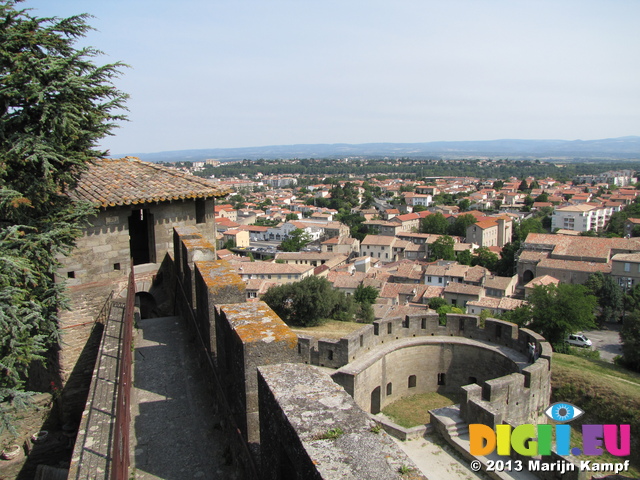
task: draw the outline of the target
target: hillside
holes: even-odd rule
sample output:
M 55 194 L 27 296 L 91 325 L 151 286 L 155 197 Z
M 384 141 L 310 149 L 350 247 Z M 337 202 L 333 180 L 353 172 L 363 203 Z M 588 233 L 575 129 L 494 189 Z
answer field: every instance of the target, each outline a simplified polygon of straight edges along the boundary
M 552 402 L 564 401 L 576 405 L 585 411 L 584 415 L 573 424 L 631 424 L 631 462 L 636 474 L 640 471 L 640 457 L 639 440 L 637 434 L 640 430 L 640 375 L 604 361 L 587 359 L 575 356 L 554 353 L 552 367 Z M 612 457 L 611 461 L 618 457 Z
M 617 138 L 585 141 L 579 140 L 508 140 L 408 143 L 325 144 L 308 144 L 267 146 L 236 148 L 219 148 L 171 151 L 151 153 L 121 153 L 112 157 L 131 155 L 146 161 L 202 161 L 206 159 L 215 159 L 223 161 L 249 159 L 249 160 L 283 158 L 321 158 L 354 156 L 375 157 L 414 157 L 465 158 L 471 156 L 525 158 L 602 159 L 640 159 L 640 135 Z

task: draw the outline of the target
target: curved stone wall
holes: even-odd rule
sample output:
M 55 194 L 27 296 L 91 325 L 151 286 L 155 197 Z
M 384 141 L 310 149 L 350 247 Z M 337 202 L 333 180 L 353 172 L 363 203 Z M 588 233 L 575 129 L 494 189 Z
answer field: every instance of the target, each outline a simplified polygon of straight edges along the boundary
M 436 391 L 442 393 L 461 393 L 460 412 L 467 423 L 483 423 L 492 426 L 503 422 L 526 423 L 544 423 L 544 410 L 548 405 L 550 397 L 550 375 L 551 347 L 540 335 L 511 323 L 488 318 L 482 326 L 476 316 L 448 315 L 446 325 L 440 325 L 438 315 L 414 315 L 408 317 L 379 320 L 339 340 L 317 340 L 300 337 L 298 351 L 305 362 L 339 369 L 331 376 L 367 411 L 376 413 L 390 403 L 408 394 Z M 528 350 L 530 343 L 535 344 L 535 360 L 531 361 Z
M 476 383 L 481 384 L 491 379 L 519 372 L 526 363 L 527 357 L 512 350 L 502 349 L 484 342 L 458 337 L 429 336 L 399 340 L 388 345 L 377 349 L 369 355 L 338 370 L 333 376 L 334 380 L 345 388 L 354 398 L 357 404 L 365 410 L 373 413 L 391 403 L 407 395 L 435 392 L 446 394 L 461 393 L 461 386 Z

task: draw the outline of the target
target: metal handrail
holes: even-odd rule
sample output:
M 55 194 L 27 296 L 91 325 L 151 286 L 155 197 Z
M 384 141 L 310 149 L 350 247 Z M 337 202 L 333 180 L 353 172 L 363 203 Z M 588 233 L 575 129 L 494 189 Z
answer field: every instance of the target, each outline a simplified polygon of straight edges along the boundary
M 64 330 L 87 325 L 100 323 L 104 324 L 108 318 L 110 314 L 112 303 L 111 304 L 114 294 L 113 289 L 108 296 L 100 310 L 94 319 L 90 321 L 72 325 L 65 326 L 60 328 L 60 330 Z
M 111 480 L 127 480 L 129 476 L 130 455 L 129 446 L 130 406 L 132 359 L 133 322 L 135 303 L 135 277 L 133 259 L 131 259 L 131 267 L 127 289 L 127 293 L 124 316 L 122 322 L 122 332 L 123 338 L 120 353 L 120 360 L 116 404 L 115 426 L 113 439 Z

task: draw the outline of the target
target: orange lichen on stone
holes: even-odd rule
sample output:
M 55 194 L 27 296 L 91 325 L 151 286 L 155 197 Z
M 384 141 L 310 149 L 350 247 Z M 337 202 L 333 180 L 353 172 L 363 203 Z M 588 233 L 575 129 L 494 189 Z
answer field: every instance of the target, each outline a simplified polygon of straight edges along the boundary
M 196 267 L 200 272 L 205 284 L 209 290 L 214 294 L 224 288 L 233 287 L 243 291 L 247 290 L 245 284 L 240 275 L 238 275 L 233 267 L 227 261 L 221 260 L 216 261 L 211 261 L 195 262 Z
M 291 350 L 297 347 L 298 339 L 294 332 L 288 327 L 268 305 L 263 302 L 252 302 L 241 304 L 230 304 L 218 306 L 223 313 L 232 329 L 236 332 L 241 341 L 246 344 L 261 342 L 263 343 L 282 342 L 286 343 Z
M 173 227 L 175 231 L 180 237 L 187 236 L 191 238 L 194 236 L 202 237 L 200 230 L 196 227 L 192 225 L 179 225 Z
M 189 251 L 197 249 L 209 249 L 213 252 L 215 249 L 214 245 L 207 240 L 201 237 L 202 238 L 188 238 L 182 239 L 182 242 Z

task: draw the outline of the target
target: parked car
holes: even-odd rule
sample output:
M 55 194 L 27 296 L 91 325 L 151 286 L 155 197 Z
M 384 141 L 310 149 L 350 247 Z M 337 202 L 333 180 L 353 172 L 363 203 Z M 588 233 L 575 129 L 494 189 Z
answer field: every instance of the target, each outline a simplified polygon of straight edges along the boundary
M 569 344 L 575 346 L 586 348 L 592 347 L 592 341 L 585 336 L 584 334 L 580 333 L 570 334 L 565 341 Z

